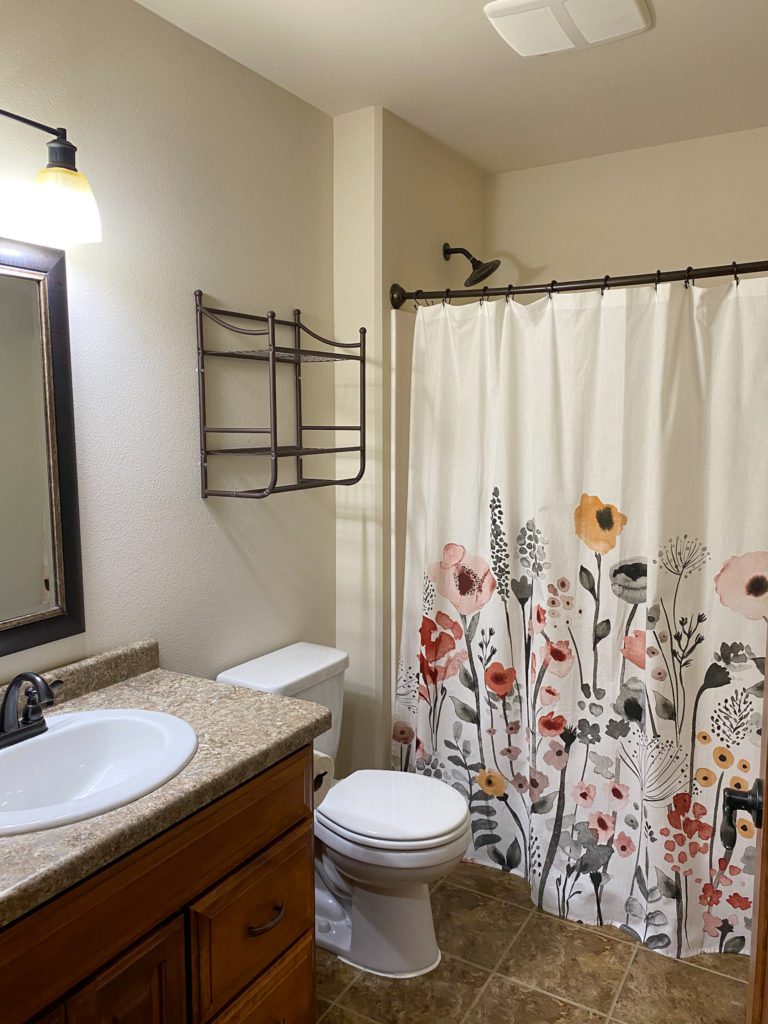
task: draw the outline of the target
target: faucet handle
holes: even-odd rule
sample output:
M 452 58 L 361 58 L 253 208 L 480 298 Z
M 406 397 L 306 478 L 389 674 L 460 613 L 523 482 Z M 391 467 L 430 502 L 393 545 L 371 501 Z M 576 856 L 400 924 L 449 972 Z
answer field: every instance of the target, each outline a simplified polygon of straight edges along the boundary
M 40 701 L 41 707 L 45 708 L 49 708 L 53 706 L 56 700 L 56 694 L 59 688 L 64 685 L 62 680 L 54 680 L 49 685 L 45 680 L 41 680 L 43 687 L 36 683 L 36 687 Z
M 41 701 L 37 687 L 33 684 L 28 686 L 24 692 L 25 702 L 21 721 L 24 726 L 43 720 L 43 705 Z

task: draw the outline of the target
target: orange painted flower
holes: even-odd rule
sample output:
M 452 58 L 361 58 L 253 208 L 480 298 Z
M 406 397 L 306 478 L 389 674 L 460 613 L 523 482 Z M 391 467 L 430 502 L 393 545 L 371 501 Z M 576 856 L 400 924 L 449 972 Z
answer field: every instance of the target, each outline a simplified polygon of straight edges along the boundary
M 619 535 L 628 521 L 627 516 L 620 512 L 616 506 L 602 501 L 599 497 L 583 493 L 579 505 L 574 512 L 574 525 L 577 536 L 592 550 L 600 554 L 605 554 L 614 548 Z
M 434 582 L 439 593 L 450 601 L 460 615 L 470 616 L 481 609 L 491 599 L 496 587 L 496 582 L 486 561 L 479 556 L 469 554 L 464 546 L 450 542 L 444 546 L 441 561 L 430 566 L 428 572 L 429 578 Z
M 722 604 L 751 620 L 768 619 L 768 551 L 759 551 L 731 557 L 724 564 L 715 578 L 715 588 Z
M 713 758 L 717 766 L 723 769 L 728 769 L 734 764 L 734 757 L 730 750 L 723 746 L 718 746 L 713 751 Z
M 476 781 L 483 792 L 490 796 L 502 797 L 506 792 L 507 784 L 505 778 L 498 772 L 491 770 L 485 770 L 476 775 Z
M 730 781 L 730 788 L 734 789 L 741 792 L 748 791 L 750 787 L 746 779 L 740 776 L 733 776 Z
M 737 823 L 737 831 L 744 839 L 752 839 L 755 835 L 755 826 L 751 819 L 745 818 L 740 818 Z
M 486 669 L 484 675 L 484 680 L 487 687 L 500 697 L 506 697 L 512 692 L 516 679 L 516 671 L 514 667 L 504 668 L 503 664 L 499 662 L 493 662 Z
M 621 654 L 628 660 L 641 669 L 645 669 L 646 663 L 646 632 L 643 630 L 636 630 L 630 635 L 625 636 L 623 645 L 621 649 Z
M 700 768 L 696 770 L 694 777 L 697 783 L 701 786 L 707 788 L 711 787 L 715 783 L 716 779 L 715 774 L 707 768 Z

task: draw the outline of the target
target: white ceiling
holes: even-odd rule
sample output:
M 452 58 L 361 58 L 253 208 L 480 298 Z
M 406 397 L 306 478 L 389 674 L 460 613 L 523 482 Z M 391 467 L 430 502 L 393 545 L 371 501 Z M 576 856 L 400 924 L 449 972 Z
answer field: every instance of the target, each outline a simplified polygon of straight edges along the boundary
M 370 105 L 382 105 L 491 171 L 518 169 L 768 124 L 768 2 L 764 0 L 654 0 L 655 26 L 650 32 L 595 48 L 536 58 L 520 58 L 504 42 L 483 15 L 482 0 L 140 0 L 142 5 L 333 116 Z

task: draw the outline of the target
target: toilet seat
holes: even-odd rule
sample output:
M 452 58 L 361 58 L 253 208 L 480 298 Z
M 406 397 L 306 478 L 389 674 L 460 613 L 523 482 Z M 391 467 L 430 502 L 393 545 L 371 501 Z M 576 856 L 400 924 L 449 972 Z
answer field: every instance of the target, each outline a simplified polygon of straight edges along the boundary
M 448 786 L 435 786 L 435 781 L 415 774 L 378 770 L 360 770 L 339 781 L 330 791 L 315 812 L 316 823 L 325 831 L 353 844 L 373 849 L 403 852 L 434 849 L 450 844 L 465 835 L 468 828 L 469 814 L 466 802 L 461 795 Z

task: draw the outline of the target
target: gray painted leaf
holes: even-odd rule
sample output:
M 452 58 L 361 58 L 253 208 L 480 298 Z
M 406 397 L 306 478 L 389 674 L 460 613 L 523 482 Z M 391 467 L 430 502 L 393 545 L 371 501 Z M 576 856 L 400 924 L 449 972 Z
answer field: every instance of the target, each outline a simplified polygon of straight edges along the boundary
M 665 927 L 668 923 L 668 919 L 664 912 L 660 910 L 655 910 L 648 915 L 647 920 L 648 925 L 652 927 Z
M 675 707 L 671 700 L 660 692 L 653 690 L 657 714 L 659 718 L 670 721 L 675 721 L 676 717 Z
M 501 843 L 501 837 L 493 833 L 485 833 L 473 839 L 473 842 L 476 849 L 489 845 L 495 845 Z
M 745 936 L 733 936 L 724 942 L 724 953 L 740 953 L 745 947 Z
M 645 944 L 647 948 L 654 950 L 661 950 L 667 948 L 671 945 L 671 940 L 669 936 L 665 934 L 658 934 L 649 937 Z
M 677 887 L 673 879 L 667 875 L 658 867 L 655 868 L 656 872 L 659 890 L 664 898 L 677 899 Z
M 594 631 L 595 639 L 599 642 L 608 637 L 611 631 L 611 623 L 609 619 L 604 619 L 597 623 Z
M 586 590 L 594 597 L 596 597 L 595 578 L 589 569 L 582 565 L 579 570 L 579 580 L 582 587 Z
M 531 812 L 537 814 L 546 814 L 550 812 L 554 805 L 557 795 L 556 790 L 550 793 L 545 795 L 531 805 Z
M 453 702 L 456 714 L 459 719 L 470 724 L 476 725 L 478 721 L 476 710 L 463 702 L 451 694 L 450 698 Z

